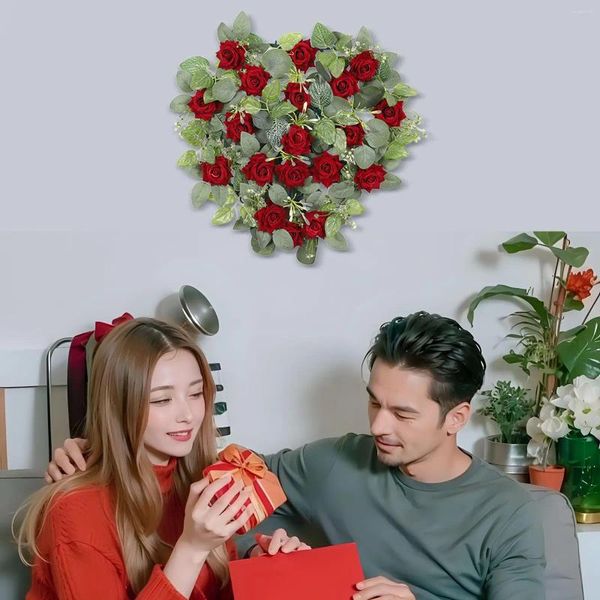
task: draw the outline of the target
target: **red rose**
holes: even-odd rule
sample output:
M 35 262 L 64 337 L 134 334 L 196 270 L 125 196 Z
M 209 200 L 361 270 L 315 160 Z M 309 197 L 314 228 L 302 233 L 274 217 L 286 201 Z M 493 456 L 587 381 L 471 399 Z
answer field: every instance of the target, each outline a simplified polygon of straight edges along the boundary
M 358 81 L 356 79 L 350 72 L 344 72 L 338 77 L 331 80 L 330 84 L 333 94 L 340 97 L 347 98 L 353 95 L 359 91 Z
M 311 139 L 309 131 L 297 125 L 291 125 L 287 133 L 283 135 L 281 141 L 284 151 L 294 156 L 310 154 L 311 149 Z
M 324 152 L 315 158 L 313 162 L 312 175 L 315 182 L 323 183 L 327 187 L 340 181 L 340 174 L 343 164 L 339 159 L 337 155 L 331 154 L 327 152 Z
M 309 40 L 302 40 L 295 45 L 289 53 L 290 56 L 295 66 L 299 69 L 305 71 L 310 67 L 314 66 L 317 49 L 312 47 Z
M 262 186 L 268 183 L 272 183 L 274 174 L 274 161 L 267 161 L 267 156 L 263 153 L 256 153 L 251 157 L 249 161 L 241 170 L 248 180 L 252 180 Z
M 261 66 L 248 66 L 244 71 L 240 73 L 241 83 L 241 89 L 250 95 L 260 95 L 262 91 L 267 84 L 270 78 L 270 74 Z
M 281 229 L 288 220 L 288 214 L 285 208 L 269 202 L 266 206 L 258 210 L 254 215 L 257 222 L 257 226 L 258 230 L 272 233 L 277 229 Z
M 400 125 L 402 121 L 407 117 L 403 110 L 403 102 L 401 101 L 393 106 L 389 106 L 388 102 L 384 99 L 375 106 L 375 110 L 382 111 L 374 116 L 382 120 L 392 127 L 396 127 Z
M 245 114 L 237 113 L 234 114 L 227 112 L 225 121 L 226 133 L 226 137 L 237 143 L 240 141 L 241 135 L 242 132 L 253 133 L 254 129 L 251 117 L 249 114 Z
M 386 173 L 385 169 L 380 164 L 374 164 L 366 169 L 358 169 L 356 174 L 354 180 L 359 189 L 361 189 L 370 192 L 375 189 L 379 189 L 382 182 L 384 181 Z
M 219 60 L 219 67 L 227 70 L 231 69 L 238 70 L 244 64 L 246 52 L 245 48 L 235 41 L 225 41 L 220 43 L 220 48 L 216 55 Z
M 283 227 L 291 236 L 293 241 L 294 247 L 301 246 L 303 242 L 304 236 L 303 228 L 299 225 L 288 221 Z
M 214 164 L 206 163 L 202 163 L 202 176 L 204 181 L 209 183 L 212 185 L 218 185 L 222 186 L 228 184 L 232 176 L 228 160 L 223 155 L 216 157 Z
M 196 118 L 208 121 L 218 112 L 222 109 L 223 105 L 219 101 L 214 101 L 206 103 L 204 101 L 204 96 L 205 90 L 198 90 L 188 103 L 189 108 L 194 114 Z
M 328 213 L 320 211 L 310 211 L 305 214 L 306 219 L 308 219 L 308 224 L 304 224 L 303 230 L 306 237 L 310 238 L 314 238 L 318 237 L 323 238 L 325 237 L 325 222 L 328 216 Z
M 304 111 L 305 103 L 307 108 L 311 105 L 311 99 L 308 90 L 308 84 L 292 83 L 288 83 L 284 91 L 285 98 L 291 102 L 299 111 Z
M 365 134 L 363 127 L 359 124 L 355 124 L 343 128 L 346 134 L 347 144 L 348 147 L 362 146 Z
M 283 184 L 289 187 L 297 187 L 302 186 L 311 173 L 309 167 L 304 162 L 291 160 L 293 161 L 287 161 L 282 164 L 275 167 L 276 169 L 277 176 Z
M 376 59 L 371 51 L 364 51 L 353 58 L 350 62 L 350 71 L 354 76 L 354 77 L 360 81 L 367 81 L 372 80 L 375 76 L 379 67 L 380 62 Z

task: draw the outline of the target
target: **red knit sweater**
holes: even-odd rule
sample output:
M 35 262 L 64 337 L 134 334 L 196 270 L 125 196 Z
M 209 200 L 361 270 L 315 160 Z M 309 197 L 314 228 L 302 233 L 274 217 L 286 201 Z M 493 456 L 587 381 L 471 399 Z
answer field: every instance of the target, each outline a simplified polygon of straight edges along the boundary
M 49 510 L 37 540 L 40 551 L 46 562 L 36 557 L 32 573 L 32 584 L 26 600 L 128 600 L 135 597 L 139 600 L 181 600 L 185 598 L 172 585 L 159 565 L 155 566 L 147 583 L 136 597 L 130 590 L 115 523 L 114 510 L 109 491 L 107 487 L 90 487 L 66 494 L 54 502 Z M 173 472 L 178 462 L 173 458 L 166 467 L 154 467 L 165 501 L 165 508 L 159 532 L 163 540 L 173 545 L 180 535 L 183 527 L 184 505 L 171 491 L 173 487 Z M 204 564 L 190 598 L 194 600 L 233 600 L 230 585 L 222 589 L 211 568 Z M 228 543 L 230 558 L 235 558 L 235 547 L 233 543 Z

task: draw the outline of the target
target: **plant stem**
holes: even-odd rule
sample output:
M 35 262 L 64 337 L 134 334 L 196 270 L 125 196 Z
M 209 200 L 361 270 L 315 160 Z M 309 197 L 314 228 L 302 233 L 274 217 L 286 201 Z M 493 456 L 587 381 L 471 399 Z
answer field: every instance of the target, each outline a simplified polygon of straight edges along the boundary
M 582 325 L 584 325 L 592 311 L 597 302 L 600 297 L 600 289 L 594 301 L 590 307 L 582 322 Z
M 548 307 L 548 310 L 551 311 L 554 292 L 555 287 L 556 283 L 556 277 L 560 261 L 560 260 L 557 256 L 556 260 L 555 267 L 553 275 L 550 295 Z M 564 237 L 563 239 L 563 245 L 564 243 Z M 566 239 L 566 235 L 565 233 L 565 237 Z

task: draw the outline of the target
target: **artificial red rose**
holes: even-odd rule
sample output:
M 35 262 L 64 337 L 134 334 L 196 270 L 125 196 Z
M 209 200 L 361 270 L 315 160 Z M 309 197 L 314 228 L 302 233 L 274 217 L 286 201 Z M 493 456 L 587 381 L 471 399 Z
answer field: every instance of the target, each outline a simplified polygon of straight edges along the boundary
M 291 236 L 293 241 L 294 247 L 302 245 L 304 237 L 304 233 L 303 229 L 300 225 L 288 221 L 283 227 Z
M 241 89 L 245 91 L 249 95 L 260 95 L 262 91 L 267 84 L 271 76 L 262 66 L 248 66 L 244 71 L 240 73 L 241 85 Z
M 215 54 L 219 60 L 218 66 L 222 69 L 231 70 L 229 69 L 238 70 L 243 66 L 245 60 L 246 52 L 245 48 L 235 41 L 231 41 L 227 41 L 221 42 L 219 51 Z
M 188 103 L 189 108 L 194 114 L 196 118 L 208 121 L 218 112 L 222 109 L 223 105 L 219 101 L 214 101 L 206 103 L 204 101 L 204 96 L 205 90 L 198 90 Z
M 380 64 L 371 51 L 364 51 L 353 58 L 350 62 L 350 71 L 358 81 L 371 81 L 375 76 Z
M 311 106 L 311 100 L 310 95 L 308 92 L 308 84 L 292 83 L 288 83 L 284 91 L 285 98 L 300 111 L 304 111 L 305 103 L 307 108 Z
M 288 220 L 288 211 L 284 207 L 268 202 L 266 206 L 258 210 L 254 215 L 257 222 L 257 226 L 258 230 L 272 233 L 277 229 L 281 229 Z
M 592 287 L 598 283 L 598 279 L 595 275 L 592 269 L 588 269 L 584 271 L 569 274 L 566 286 L 567 291 L 572 293 L 575 297 L 581 301 L 590 296 L 591 294 Z
M 311 150 L 311 139 L 309 131 L 297 125 L 291 125 L 287 132 L 282 137 L 281 141 L 284 151 L 292 155 L 296 156 L 309 154 Z
M 305 214 L 305 216 L 308 221 L 303 228 L 304 235 L 309 238 L 325 238 L 325 222 L 328 216 L 328 213 L 321 211 L 310 211 Z
M 291 160 L 275 167 L 278 179 L 284 184 L 289 187 L 297 187 L 302 186 L 311 173 L 309 167 L 304 162 Z
M 216 157 L 214 164 L 206 163 L 201 163 L 203 180 L 213 185 L 223 186 L 228 184 L 231 178 L 232 174 L 230 169 L 229 162 L 223 155 Z
M 251 134 L 254 132 L 254 128 L 250 114 L 232 113 L 227 112 L 225 117 L 226 137 L 239 144 L 242 132 L 246 132 Z
M 339 159 L 337 155 L 331 154 L 325 151 L 320 155 L 314 158 L 312 170 L 313 180 L 323 184 L 328 187 L 335 183 L 339 182 L 341 177 L 340 173 L 343 167 L 343 163 Z
M 382 120 L 392 127 L 398 127 L 406 117 L 406 115 L 403 110 L 403 103 L 401 100 L 393 106 L 389 106 L 388 102 L 384 99 L 375 106 L 375 110 L 380 111 L 375 117 Z
M 331 79 L 330 84 L 333 94 L 343 98 L 347 98 L 353 95 L 359 91 L 358 81 L 356 79 L 350 72 L 344 72 L 339 77 Z
M 379 189 L 382 182 L 384 181 L 386 173 L 385 169 L 380 164 L 374 164 L 366 169 L 358 169 L 356 174 L 354 180 L 358 188 L 370 192 L 375 189 Z
M 312 47 L 309 40 L 302 40 L 295 45 L 289 53 L 293 63 L 300 70 L 305 71 L 310 67 L 315 66 L 315 57 L 318 49 Z
M 354 125 L 350 125 L 343 128 L 345 132 L 348 147 L 354 147 L 362 145 L 364 139 L 365 133 L 363 128 L 359 123 Z
M 274 174 L 274 161 L 267 161 L 267 155 L 263 153 L 256 153 L 251 157 L 249 161 L 241 170 L 248 180 L 252 180 L 262 186 L 268 183 L 272 183 Z

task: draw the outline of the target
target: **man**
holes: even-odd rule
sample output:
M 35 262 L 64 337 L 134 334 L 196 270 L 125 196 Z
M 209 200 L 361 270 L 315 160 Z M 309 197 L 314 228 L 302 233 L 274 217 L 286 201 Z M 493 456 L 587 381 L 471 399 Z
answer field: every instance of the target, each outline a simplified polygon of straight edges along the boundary
M 353 600 L 431 600 L 438 599 L 467 600 L 485 598 L 492 600 L 543 600 L 544 548 L 542 526 L 533 501 L 521 486 L 486 463 L 457 447 L 456 435 L 470 419 L 470 401 L 483 382 L 485 364 L 479 344 L 455 320 L 421 312 L 384 323 L 366 357 L 371 371 L 367 388 L 371 436 L 351 434 L 335 439 L 327 439 L 265 457 L 268 466 L 279 478 L 289 501 L 275 513 L 275 518 L 295 518 L 316 525 L 330 544 L 357 541 L 367 580 L 358 584 Z M 56 463 L 66 470 L 72 467 L 65 452 L 57 452 Z M 249 548 L 247 538 L 241 542 L 242 550 Z M 57 465 L 51 465 L 51 475 L 56 475 Z M 75 444 L 70 445 L 72 455 L 77 453 Z

